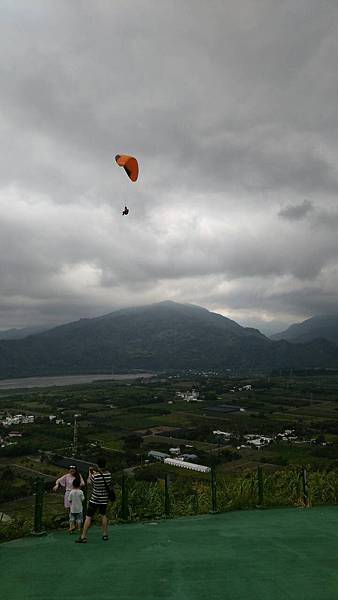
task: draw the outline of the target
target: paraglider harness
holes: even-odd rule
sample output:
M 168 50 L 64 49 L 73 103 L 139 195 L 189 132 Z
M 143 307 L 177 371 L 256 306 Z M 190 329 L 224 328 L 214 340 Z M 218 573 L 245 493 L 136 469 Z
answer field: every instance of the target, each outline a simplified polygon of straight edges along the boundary
M 129 211 L 129 210 L 126 205 L 122 213 L 122 215 L 128 215 Z

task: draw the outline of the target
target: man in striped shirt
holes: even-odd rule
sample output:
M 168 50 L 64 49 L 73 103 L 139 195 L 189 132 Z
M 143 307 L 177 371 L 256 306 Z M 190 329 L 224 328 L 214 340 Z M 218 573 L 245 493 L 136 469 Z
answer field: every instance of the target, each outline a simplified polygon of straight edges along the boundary
M 84 524 L 81 536 L 77 541 L 77 543 L 87 543 L 87 533 L 96 512 L 99 512 L 102 517 L 103 540 L 108 541 L 108 520 L 106 514 L 109 497 L 108 491 L 111 484 L 111 476 L 110 472 L 106 470 L 106 463 L 105 458 L 98 458 L 98 468 L 90 467 L 89 470 L 89 474 L 87 482 L 92 486 L 92 494 L 88 505 L 86 518 Z

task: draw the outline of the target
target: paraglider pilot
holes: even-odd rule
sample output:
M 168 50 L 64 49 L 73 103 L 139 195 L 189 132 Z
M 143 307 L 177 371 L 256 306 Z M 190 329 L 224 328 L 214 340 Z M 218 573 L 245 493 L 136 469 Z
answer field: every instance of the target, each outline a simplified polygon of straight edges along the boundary
M 123 167 L 130 180 L 133 182 L 137 182 L 139 170 L 138 163 L 135 157 L 127 155 L 122 155 L 116 154 L 115 159 L 116 163 L 121 167 Z M 126 205 L 122 213 L 123 217 L 124 216 L 129 214 L 129 210 Z

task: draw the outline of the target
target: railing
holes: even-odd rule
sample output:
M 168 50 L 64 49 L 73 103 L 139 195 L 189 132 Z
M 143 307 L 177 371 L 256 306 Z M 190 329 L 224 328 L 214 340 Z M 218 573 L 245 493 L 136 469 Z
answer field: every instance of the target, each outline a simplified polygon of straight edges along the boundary
M 154 482 L 136 481 L 123 475 L 115 487 L 117 501 L 109 507 L 109 520 L 117 522 L 126 522 L 139 520 L 168 518 L 176 516 L 223 512 L 236 509 L 255 508 L 266 508 L 275 506 L 292 506 L 307 507 L 318 504 L 338 504 L 337 473 L 333 471 L 323 472 L 308 470 L 304 467 L 284 470 L 273 473 L 264 472 L 260 465 L 257 470 L 240 475 L 228 477 L 217 475 L 213 469 L 208 477 L 196 478 L 191 474 L 188 478 L 176 477 L 177 473 L 165 473 L 164 478 Z M 47 490 L 51 486 L 40 476 L 35 482 L 31 508 L 31 516 L 22 527 L 22 535 L 29 533 L 40 535 L 47 530 L 66 526 L 68 515 L 61 507 L 55 512 L 55 497 Z M 8 528 L 8 536 L 19 537 L 10 532 L 15 532 L 15 518 Z M 0 530 L 6 526 L 0 520 Z M 86 498 L 84 505 L 84 513 L 88 502 Z
M 222 478 L 217 481 L 215 470 L 211 471 L 210 477 L 203 479 L 189 479 L 185 488 L 182 484 L 182 478 L 173 481 L 170 473 L 165 474 L 164 479 L 151 483 L 140 481 L 136 481 L 123 475 L 120 483 L 116 485 L 116 501 L 110 508 L 110 517 L 113 521 L 120 522 L 208 513 L 215 513 L 240 508 L 262 508 L 272 506 L 310 506 L 308 476 L 307 471 L 305 467 L 296 470 L 279 472 L 269 475 L 264 474 L 262 469 L 259 465 L 256 472 L 249 473 L 242 477 L 233 477 L 229 480 Z M 42 511 L 44 482 L 38 479 L 36 487 L 34 525 L 33 530 L 37 534 L 44 530 Z M 323 490 L 319 491 L 318 481 L 319 473 L 311 473 L 311 477 L 314 484 L 314 499 L 319 503 L 325 503 L 325 499 L 334 504 L 337 499 L 331 483 L 331 493 L 323 495 Z M 86 508 L 86 500 L 84 506 L 84 515 Z M 321 483 L 327 483 L 327 478 Z

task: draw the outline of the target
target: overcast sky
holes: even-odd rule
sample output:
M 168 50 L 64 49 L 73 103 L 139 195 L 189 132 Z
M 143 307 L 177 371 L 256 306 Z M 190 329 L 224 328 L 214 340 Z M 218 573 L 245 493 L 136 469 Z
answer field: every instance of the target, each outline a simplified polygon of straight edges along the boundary
M 0 171 L 0 329 L 41 324 L 55 324 L 110 312 L 117 308 L 169 299 L 198 304 L 246 324 L 276 331 L 315 314 L 338 312 L 338 74 L 338 6 L 336 0 L 119 0 L 2 0 L 0 12 L 0 125 L 2 145 Z M 115 153 L 135 154 L 140 162 L 140 177 L 134 185 L 114 162 Z M 126 203 L 131 210 L 127 218 L 120 215 Z

